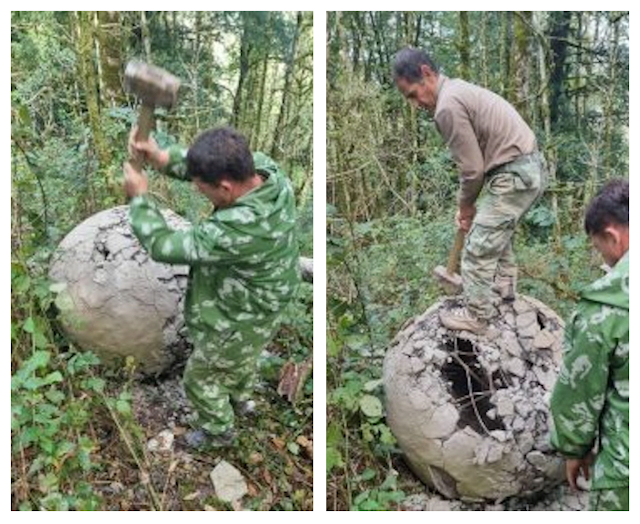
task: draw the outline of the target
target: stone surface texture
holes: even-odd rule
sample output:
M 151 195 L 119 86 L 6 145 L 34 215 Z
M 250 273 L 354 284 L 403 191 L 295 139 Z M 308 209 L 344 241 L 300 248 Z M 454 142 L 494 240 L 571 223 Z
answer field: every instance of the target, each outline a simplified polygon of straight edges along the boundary
M 222 460 L 210 473 L 210 478 L 215 490 L 216 497 L 225 502 L 233 503 L 243 498 L 248 492 L 248 488 L 244 478 L 238 469 L 226 461 Z
M 387 351 L 384 364 L 384 379 L 387 419 L 409 464 L 419 478 L 447 498 L 469 501 L 500 501 L 513 496 L 527 496 L 551 488 L 563 479 L 563 460 L 551 451 L 548 443 L 549 397 L 561 359 L 561 345 L 564 323 L 552 310 L 533 298 L 519 295 L 514 304 L 503 303 L 499 320 L 482 337 L 466 332 L 450 332 L 441 325 L 437 314 L 441 308 L 456 309 L 462 305 L 454 298 L 448 298 L 435 304 L 424 313 L 406 323 Z
M 163 264 L 151 260 L 132 232 L 128 218 L 128 206 L 118 206 L 93 215 L 73 229 L 62 241 L 53 256 L 49 274 L 57 294 L 56 302 L 62 327 L 74 342 L 83 349 L 94 351 L 107 361 L 117 357 L 134 357 L 140 371 L 151 374 L 162 373 L 187 352 L 186 332 L 182 312 L 182 304 L 186 289 L 188 267 Z M 172 227 L 184 229 L 189 223 L 170 211 L 163 211 L 164 216 Z

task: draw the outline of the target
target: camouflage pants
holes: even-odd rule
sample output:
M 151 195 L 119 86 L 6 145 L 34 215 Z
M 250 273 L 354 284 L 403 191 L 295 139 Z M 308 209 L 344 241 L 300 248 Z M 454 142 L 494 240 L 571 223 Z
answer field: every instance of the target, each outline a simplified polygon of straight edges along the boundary
M 589 511 L 629 511 L 629 487 L 624 488 L 597 490 L 592 491 L 590 495 L 590 504 Z
M 517 275 L 517 267 L 512 247 L 512 241 L 517 223 L 539 198 L 547 185 L 547 173 L 544 158 L 538 152 L 528 155 L 524 155 L 488 174 L 485 184 L 485 193 L 480 202 L 471 229 L 467 235 L 461 261 L 461 272 L 466 303 L 469 311 L 481 319 L 489 319 L 495 316 L 500 298 L 493 288 L 494 284 L 498 286 L 515 286 Z
M 186 365 L 183 380 L 185 391 L 197 415 L 197 423 L 210 434 L 219 435 L 233 428 L 235 419 L 232 403 L 246 401 L 251 398 L 256 384 L 258 356 L 271 337 L 259 337 L 252 333 L 243 333 L 239 331 L 234 331 L 224 338 L 216 336 L 214 340 L 207 340 L 207 337 L 195 337 L 194 350 Z

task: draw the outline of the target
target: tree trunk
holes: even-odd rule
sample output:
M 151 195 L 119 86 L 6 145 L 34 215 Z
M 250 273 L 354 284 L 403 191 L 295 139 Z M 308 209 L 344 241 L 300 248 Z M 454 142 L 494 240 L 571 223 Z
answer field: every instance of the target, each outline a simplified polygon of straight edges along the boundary
M 298 43 L 302 26 L 303 18 L 302 12 L 298 12 L 296 19 L 296 26 L 294 35 L 288 57 L 285 73 L 283 92 L 279 111 L 275 129 L 275 134 L 276 138 L 273 143 L 271 154 L 275 159 L 280 158 L 285 137 L 284 129 L 287 123 L 290 95 L 291 84 L 295 69 Z
M 523 118 L 530 123 L 531 119 L 529 108 L 529 58 L 530 54 L 529 49 L 529 27 L 531 24 L 531 18 L 532 12 L 519 12 L 515 14 L 514 33 L 515 45 L 514 74 L 515 80 L 513 88 L 513 101 L 515 107 Z
M 250 42 L 250 31 L 248 27 L 247 13 L 241 13 L 243 28 L 241 40 L 240 56 L 239 63 L 240 68 L 239 77 L 233 104 L 233 123 L 235 127 L 239 127 L 241 120 L 241 112 L 244 100 L 243 97 L 243 91 L 249 71 L 249 56 L 251 47 Z
M 554 223 L 554 234 L 555 240 L 558 245 L 561 239 L 562 234 L 560 222 L 557 193 L 554 191 L 556 187 L 557 155 L 556 147 L 551 139 L 551 104 L 549 95 L 548 84 L 548 67 L 547 50 L 545 46 L 546 42 L 543 40 L 542 17 L 545 15 L 541 12 L 536 12 L 533 21 L 538 30 L 539 42 L 537 51 L 538 59 L 538 66 L 540 78 L 540 83 L 543 88 L 541 91 L 541 118 L 543 125 L 545 139 L 547 147 L 544 152 L 548 163 L 549 175 L 549 186 L 552 192 L 551 197 L 552 210 L 556 219 Z
M 550 39 L 553 64 L 550 79 L 551 90 L 550 103 L 550 115 L 552 127 L 558 122 L 561 114 L 564 95 L 564 89 L 566 78 L 567 38 L 568 38 L 572 13 L 568 11 L 557 11 L 551 13 L 551 23 L 549 39 Z
M 145 11 L 140 11 L 140 20 L 142 40 L 144 50 L 145 54 L 145 58 L 147 62 L 151 62 L 151 52 L 150 33 L 147 20 Z
M 458 51 L 460 56 L 459 77 L 465 80 L 470 80 L 470 45 L 469 22 L 469 16 L 467 11 L 459 11 L 459 38 L 457 43 Z
M 101 170 L 106 168 L 109 162 L 109 155 L 100 120 L 100 109 L 95 68 L 94 55 L 93 16 L 93 12 L 81 12 L 74 13 L 78 61 L 89 121 L 96 153 Z
M 122 59 L 122 31 L 119 11 L 97 11 L 98 23 L 98 38 L 100 53 L 100 70 L 101 100 L 103 106 L 116 106 L 121 105 L 124 101 L 123 91 L 121 83 Z

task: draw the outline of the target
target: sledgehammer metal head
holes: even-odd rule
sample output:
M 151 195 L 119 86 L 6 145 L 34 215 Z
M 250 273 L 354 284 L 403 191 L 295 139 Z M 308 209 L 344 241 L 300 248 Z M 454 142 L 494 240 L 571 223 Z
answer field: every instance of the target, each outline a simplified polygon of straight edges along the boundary
M 154 125 L 154 119 L 153 115 L 155 107 L 164 107 L 168 109 L 175 104 L 180 83 L 179 79 L 162 69 L 139 61 L 130 61 L 127 66 L 125 72 L 125 89 L 139 98 L 142 104 L 138 119 L 138 129 L 136 135 L 138 141 L 147 140 Z M 142 158 L 132 157 L 129 162 L 138 170 L 142 168 Z
M 438 266 L 434 269 L 433 274 L 439 282 L 441 286 L 447 294 L 455 295 L 460 293 L 462 290 L 462 279 L 460 275 L 456 273 L 449 273 L 447 268 L 443 266 Z
M 446 293 L 451 294 L 459 294 L 462 290 L 462 278 L 457 272 L 459 264 L 460 256 L 464 243 L 465 236 L 465 232 L 459 229 L 456 234 L 454 245 L 450 253 L 447 267 L 438 266 L 434 269 L 433 274 L 442 286 Z
M 126 67 L 124 81 L 126 90 L 139 98 L 143 105 L 170 108 L 174 105 L 177 99 L 177 95 L 180 84 L 180 80 L 163 69 L 138 61 L 130 61 Z

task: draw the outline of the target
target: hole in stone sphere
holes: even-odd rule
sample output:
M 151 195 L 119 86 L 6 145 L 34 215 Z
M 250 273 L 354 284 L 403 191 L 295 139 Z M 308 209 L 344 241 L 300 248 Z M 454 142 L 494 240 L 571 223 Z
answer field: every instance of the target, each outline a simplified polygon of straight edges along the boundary
M 472 343 L 468 340 L 455 338 L 446 340 L 444 349 L 451 357 L 451 361 L 442 366 L 442 371 L 449 386 L 449 392 L 455 400 L 460 417 L 458 424 L 459 429 L 469 426 L 481 435 L 489 431 L 505 429 L 501 418 L 496 415 L 492 420 L 486 413 L 496 407 L 490 402 L 491 390 L 486 372 L 479 362 Z
M 547 319 L 543 314 L 538 311 L 536 314 L 537 320 L 540 330 L 546 329 Z

